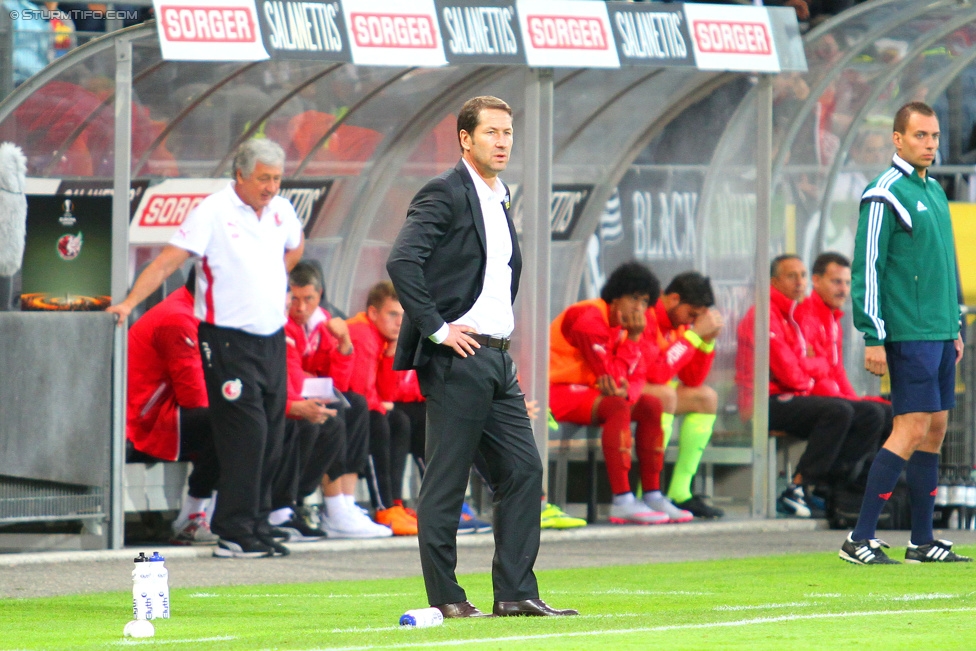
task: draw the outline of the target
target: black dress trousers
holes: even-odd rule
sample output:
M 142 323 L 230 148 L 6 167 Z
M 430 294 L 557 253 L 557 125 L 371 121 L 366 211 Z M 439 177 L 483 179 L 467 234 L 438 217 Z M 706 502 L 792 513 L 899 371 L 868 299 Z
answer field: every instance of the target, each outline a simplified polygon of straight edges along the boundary
M 417 372 L 421 388 L 427 400 L 426 467 L 418 500 L 419 540 L 421 561 L 429 603 L 434 606 L 467 599 L 455 576 L 457 527 L 472 463 L 479 452 L 485 460 L 494 497 L 494 526 L 495 550 L 492 573 L 495 601 L 514 601 L 538 598 L 538 586 L 533 570 L 539 547 L 543 468 L 525 407 L 524 396 L 517 382 L 515 365 L 507 351 L 482 346 L 474 355 L 463 359 L 446 347 L 438 347 L 437 353 Z

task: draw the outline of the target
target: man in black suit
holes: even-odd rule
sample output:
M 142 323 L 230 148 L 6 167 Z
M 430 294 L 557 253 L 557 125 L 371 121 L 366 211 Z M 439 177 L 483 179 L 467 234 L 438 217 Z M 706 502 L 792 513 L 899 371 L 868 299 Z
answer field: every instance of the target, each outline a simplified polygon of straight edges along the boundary
M 496 549 L 493 565 L 494 615 L 577 615 L 577 610 L 555 610 L 540 599 L 533 568 L 539 546 L 542 466 L 511 357 L 507 353 L 514 328 L 513 302 L 518 288 L 521 259 L 514 226 L 508 214 L 511 199 L 507 187 L 497 176 L 507 166 L 513 140 L 512 109 L 499 98 L 486 96 L 470 99 L 461 109 L 457 122 L 462 158 L 455 168 L 429 181 L 415 196 L 386 266 L 405 311 L 393 367 L 402 370 L 415 368 L 427 405 L 426 471 L 421 486 L 418 504 L 420 556 L 429 602 L 447 617 L 488 617 L 469 602 L 455 575 L 457 527 L 471 464 L 478 455 L 494 491 L 494 530 Z

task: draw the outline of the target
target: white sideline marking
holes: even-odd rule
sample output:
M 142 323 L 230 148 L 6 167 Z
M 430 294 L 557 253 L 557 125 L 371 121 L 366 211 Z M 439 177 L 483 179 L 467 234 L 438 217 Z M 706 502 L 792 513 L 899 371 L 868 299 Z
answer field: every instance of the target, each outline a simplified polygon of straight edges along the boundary
M 959 597 L 961 595 L 951 594 L 930 593 L 932 594 L 908 594 L 901 596 L 886 596 L 881 598 L 884 600 L 890 601 L 905 602 L 927 600 L 950 599 L 954 599 Z
M 338 628 L 328 631 L 333 634 L 350 633 L 357 633 L 398 630 L 413 630 L 411 627 L 395 626 L 373 627 L 349 628 Z M 647 615 L 643 613 L 618 613 L 616 614 L 602 614 L 580 615 L 573 619 L 606 619 L 633 618 Z
M 787 603 L 775 603 L 752 605 L 724 606 L 717 606 L 712 609 L 716 611 L 734 611 L 757 610 L 780 608 L 799 607 L 804 607 L 816 605 L 823 605 L 815 602 L 789 602 Z
M 805 620 L 883 616 L 906 614 L 911 615 L 935 613 L 947 613 L 976 612 L 976 607 L 964 608 L 920 609 L 807 614 L 797 614 L 772 617 L 763 617 L 732 621 L 608 630 L 568 632 L 519 636 L 475 638 L 441 641 L 428 641 L 387 645 L 375 645 L 340 647 L 320 647 L 306 651 L 369 651 L 381 649 L 395 649 L 463 646 L 482 643 L 517 642 L 523 641 L 558 638 L 587 637 L 682 630 L 695 630 L 745 626 Z
M 188 597 L 195 598 L 218 598 L 222 597 L 241 598 L 300 598 L 304 599 L 309 597 L 318 598 L 341 599 L 355 598 L 359 599 L 364 597 L 371 598 L 410 597 L 417 596 L 413 593 L 380 593 L 358 594 L 314 594 L 259 593 L 231 595 L 202 592 L 200 593 L 191 593 Z
M 843 595 L 840 593 L 812 593 L 805 595 L 808 598 L 841 598 Z
M 201 638 L 168 640 L 152 638 L 140 639 L 125 639 L 112 643 L 121 646 L 127 646 L 151 644 L 153 645 L 170 644 L 184 644 L 217 641 L 231 641 L 237 639 L 235 636 L 217 636 Z
M 352 628 L 340 629 L 338 628 L 330 630 L 329 632 L 334 634 L 345 633 L 362 633 L 397 630 L 403 628 L 411 628 L 409 627 L 402 627 L 397 625 L 395 626 L 369 627 Z
M 600 591 L 587 591 L 587 595 L 633 595 L 656 596 L 702 596 L 714 594 L 710 592 L 698 591 L 664 590 L 657 591 L 651 590 L 608 589 Z M 547 594 L 567 594 L 578 595 L 579 591 L 547 591 Z
M 771 603 L 751 605 L 724 605 L 713 607 L 714 611 L 735 611 L 758 610 L 780 608 L 798 607 L 819 606 L 824 604 L 817 602 L 789 602 L 787 603 Z M 877 595 L 869 594 L 866 598 L 884 601 L 907 602 L 960 598 L 960 594 L 931 593 L 929 594 L 908 594 L 900 596 Z M 841 595 L 819 595 L 826 597 L 835 596 L 839 597 Z M 813 597 L 818 595 L 807 595 Z

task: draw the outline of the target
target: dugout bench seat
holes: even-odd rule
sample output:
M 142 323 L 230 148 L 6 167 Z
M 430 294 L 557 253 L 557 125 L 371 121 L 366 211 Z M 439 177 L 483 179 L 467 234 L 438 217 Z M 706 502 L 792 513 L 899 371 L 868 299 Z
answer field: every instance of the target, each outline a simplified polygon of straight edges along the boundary
M 565 507 L 568 490 L 568 470 L 570 461 L 585 461 L 587 487 L 586 519 L 590 524 L 597 520 L 597 507 L 598 465 L 603 457 L 600 427 L 560 422 L 557 430 L 551 431 L 548 443 L 550 461 L 554 463 L 553 488 L 548 500 L 561 507 Z M 709 446 L 704 450 L 698 474 L 704 479 L 704 493 L 712 494 L 714 486 L 714 465 L 751 465 L 753 461 L 753 451 L 751 447 L 739 446 Z M 793 440 L 784 432 L 771 429 L 768 441 L 767 458 L 778 461 L 768 464 L 767 495 L 768 512 L 772 514 L 777 496 L 777 481 L 780 465 L 789 476 L 790 471 L 789 452 L 787 442 Z M 665 452 L 665 461 L 673 464 L 677 458 L 678 448 L 672 444 Z

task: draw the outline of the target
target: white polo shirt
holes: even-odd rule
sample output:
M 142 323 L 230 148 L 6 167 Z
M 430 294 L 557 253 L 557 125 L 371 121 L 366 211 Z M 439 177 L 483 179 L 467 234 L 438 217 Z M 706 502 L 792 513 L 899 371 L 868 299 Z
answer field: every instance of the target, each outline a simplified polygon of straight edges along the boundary
M 301 224 L 290 202 L 278 195 L 263 209 L 261 217 L 237 195 L 232 181 L 226 188 L 207 197 L 194 209 L 170 240 L 170 244 L 186 250 L 200 258 L 197 264 L 195 314 L 204 322 L 262 336 L 273 334 L 286 323 L 285 306 L 287 275 L 284 259 L 285 251 L 298 247 L 301 241 Z

